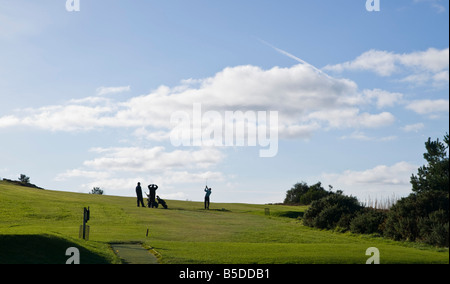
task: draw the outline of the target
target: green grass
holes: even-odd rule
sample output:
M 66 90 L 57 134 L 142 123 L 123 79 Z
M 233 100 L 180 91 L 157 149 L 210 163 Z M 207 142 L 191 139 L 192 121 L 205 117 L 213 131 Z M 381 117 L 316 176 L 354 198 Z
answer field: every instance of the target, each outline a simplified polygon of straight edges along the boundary
M 120 259 L 111 250 L 109 243 L 139 242 L 157 251 L 160 262 L 179 264 L 245 264 L 348 263 L 365 263 L 368 257 L 364 254 L 368 247 L 377 247 L 380 251 L 380 263 L 449 263 L 449 249 L 437 249 L 427 246 L 409 243 L 401 243 L 380 238 L 318 230 L 303 226 L 296 217 L 301 216 L 307 207 L 297 207 L 273 205 L 223 204 L 212 203 L 209 211 L 203 210 L 201 202 L 167 201 L 169 210 L 159 209 L 137 208 L 135 198 L 92 195 L 33 189 L 21 187 L 0 181 L 0 263 L 65 263 L 68 257 L 64 255 L 67 248 L 73 246 L 80 248 L 81 263 L 120 263 Z M 91 210 L 90 231 L 90 241 L 78 240 L 78 230 L 82 222 L 83 208 L 89 206 Z M 264 208 L 270 208 L 270 216 L 265 215 Z M 147 228 L 151 234 L 146 237 Z

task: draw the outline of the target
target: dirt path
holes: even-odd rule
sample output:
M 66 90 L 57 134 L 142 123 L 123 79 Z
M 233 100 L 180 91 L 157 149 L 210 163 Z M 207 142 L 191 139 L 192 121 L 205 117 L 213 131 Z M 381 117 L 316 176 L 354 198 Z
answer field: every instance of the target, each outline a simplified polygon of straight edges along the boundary
M 139 243 L 123 243 L 121 244 L 111 244 L 113 251 L 122 259 L 123 263 L 128 264 L 158 264 L 157 258 Z

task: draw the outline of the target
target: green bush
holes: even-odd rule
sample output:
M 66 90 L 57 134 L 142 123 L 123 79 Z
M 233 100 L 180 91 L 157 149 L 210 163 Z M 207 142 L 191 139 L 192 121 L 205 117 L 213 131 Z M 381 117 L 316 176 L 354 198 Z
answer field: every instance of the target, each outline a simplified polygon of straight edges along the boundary
M 423 242 L 434 245 L 442 247 L 449 247 L 449 218 L 448 213 L 443 210 L 439 210 L 432 213 L 427 217 L 419 219 L 419 224 L 418 224 L 420 232 L 419 233 Z
M 291 189 L 286 192 L 286 196 L 283 204 L 292 204 L 307 205 L 311 204 L 314 200 L 318 200 L 331 194 L 331 185 L 330 187 L 330 191 L 327 191 L 322 187 L 320 181 L 316 184 L 309 186 L 304 182 L 300 183 L 296 183 Z
M 419 194 L 413 194 L 398 201 L 391 209 L 386 220 L 384 235 L 396 240 L 417 241 L 422 241 L 433 245 L 442 246 L 440 245 L 448 246 L 449 200 L 448 193 L 441 191 L 432 191 L 428 192 L 423 192 Z M 445 233 L 445 237 L 441 235 Z
M 346 196 L 341 193 L 336 193 L 316 201 L 312 202 L 311 207 L 305 212 L 303 220 L 303 225 L 324 229 L 334 229 L 338 227 L 339 229 L 344 231 L 350 229 L 350 225 L 351 219 L 363 208 L 355 197 Z
M 353 218 L 350 224 L 350 228 L 351 232 L 355 233 L 364 234 L 382 234 L 383 230 L 383 224 L 386 219 L 387 215 L 386 211 L 369 208 L 365 208 L 359 212 L 355 218 Z

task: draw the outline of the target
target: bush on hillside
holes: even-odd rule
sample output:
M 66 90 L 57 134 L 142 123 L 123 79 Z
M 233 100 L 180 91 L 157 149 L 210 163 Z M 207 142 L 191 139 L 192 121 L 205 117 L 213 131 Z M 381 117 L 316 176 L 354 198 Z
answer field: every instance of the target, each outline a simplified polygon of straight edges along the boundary
M 371 208 L 365 208 L 359 212 L 352 220 L 350 224 L 350 228 L 351 232 L 355 233 L 364 234 L 382 234 L 383 230 L 383 224 L 387 217 L 387 211 L 379 210 Z
M 443 245 L 448 246 L 449 206 L 449 198 L 448 193 L 441 191 L 431 191 L 429 192 L 423 192 L 419 194 L 413 194 L 398 201 L 391 209 L 388 215 L 385 226 L 384 235 L 396 240 L 417 241 L 422 241 L 434 245 Z M 439 237 L 440 233 L 445 233 L 447 236 Z
M 305 205 L 310 205 L 313 201 L 318 200 L 331 194 L 331 186 L 330 191 L 326 191 L 322 186 L 320 182 L 311 186 L 309 186 L 304 182 L 300 183 L 296 183 L 291 189 L 286 192 L 286 197 L 283 204 L 287 204 L 294 205 L 292 204 Z
M 442 247 L 449 247 L 449 218 L 448 213 L 443 210 L 439 210 L 432 213 L 427 217 L 419 219 L 419 225 L 420 235 L 423 242 L 434 245 Z
M 305 212 L 303 220 L 303 225 L 324 229 L 333 229 L 338 228 L 342 230 L 346 230 L 350 229 L 350 224 L 353 217 L 363 208 L 355 197 L 344 195 L 340 192 L 328 196 L 319 200 L 312 202 L 311 207 Z

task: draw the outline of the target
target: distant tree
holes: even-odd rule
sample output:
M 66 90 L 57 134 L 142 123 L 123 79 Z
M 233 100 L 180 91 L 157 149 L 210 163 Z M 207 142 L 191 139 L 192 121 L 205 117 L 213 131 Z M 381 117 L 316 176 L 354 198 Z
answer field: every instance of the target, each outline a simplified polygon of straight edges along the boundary
M 21 174 L 19 178 L 19 181 L 24 184 L 30 184 L 30 177 L 27 176 L 23 174 Z
M 294 185 L 291 189 L 287 191 L 285 200 L 284 201 L 285 204 L 296 204 L 309 205 L 313 200 L 318 200 L 331 194 L 332 187 L 330 185 L 330 191 L 326 191 L 322 186 L 320 182 L 309 187 L 305 182 L 301 182 Z
M 396 240 L 421 241 L 432 245 L 448 247 L 449 243 L 449 159 L 447 151 L 449 144 L 449 136 L 447 133 L 444 138 L 445 144 L 437 140 L 432 142 L 430 137 L 425 144 L 426 150 L 424 157 L 428 164 L 419 168 L 417 176 L 412 175 L 411 179 L 412 189 L 413 193 L 397 202 L 389 211 L 384 227 L 383 235 Z
M 411 179 L 412 189 L 413 193 L 421 193 L 431 191 L 440 191 L 449 192 L 449 159 L 447 150 L 449 146 L 449 136 L 447 132 L 444 138 L 444 144 L 438 140 L 432 142 L 430 137 L 425 144 L 427 152 L 423 155 L 428 164 L 419 168 L 417 175 L 412 175 Z
M 305 193 L 309 190 L 309 186 L 304 182 L 302 182 L 294 185 L 291 189 L 286 192 L 286 196 L 284 202 L 286 204 L 298 204 L 300 203 L 300 199 L 302 195 L 307 194 Z
M 98 187 L 94 187 L 90 193 L 90 194 L 103 195 L 104 191 L 102 190 Z

